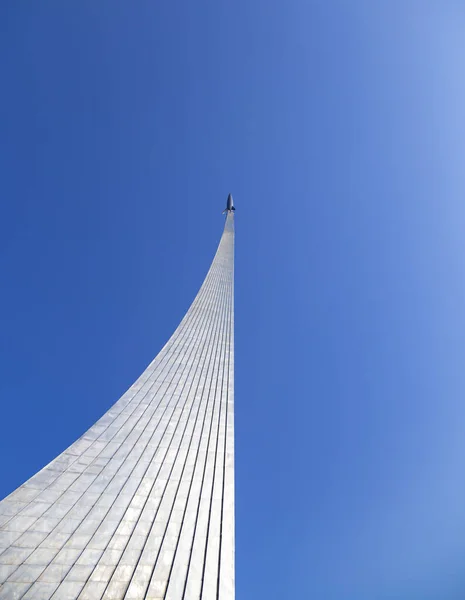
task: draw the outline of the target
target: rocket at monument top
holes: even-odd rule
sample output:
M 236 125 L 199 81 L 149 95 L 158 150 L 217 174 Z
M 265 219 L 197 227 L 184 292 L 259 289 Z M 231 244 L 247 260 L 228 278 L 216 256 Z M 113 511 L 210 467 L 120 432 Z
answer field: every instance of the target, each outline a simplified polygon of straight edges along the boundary
M 231 194 L 229 194 L 227 200 L 227 204 L 225 210 L 223 211 L 223 215 L 226 211 L 227 212 L 235 211 L 235 208 L 233 204 L 233 199 Z

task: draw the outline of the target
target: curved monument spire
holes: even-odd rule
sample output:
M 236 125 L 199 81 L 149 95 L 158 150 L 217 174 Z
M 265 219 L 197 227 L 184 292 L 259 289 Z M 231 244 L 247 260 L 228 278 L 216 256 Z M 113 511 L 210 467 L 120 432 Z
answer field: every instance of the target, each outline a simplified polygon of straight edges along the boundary
M 59 456 L 0 503 L 0 599 L 5 600 L 104 600 L 234 600 L 234 209 L 230 195 L 227 202 L 225 228 L 216 254 L 204 282 L 187 313 L 168 342 L 139 378 L 96 424 Z

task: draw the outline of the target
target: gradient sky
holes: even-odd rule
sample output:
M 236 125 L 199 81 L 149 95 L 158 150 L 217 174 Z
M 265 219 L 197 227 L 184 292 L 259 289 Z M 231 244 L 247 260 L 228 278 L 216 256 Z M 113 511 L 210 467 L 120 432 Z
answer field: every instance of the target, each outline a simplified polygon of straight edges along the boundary
M 223 226 L 222 208 L 230 190 L 236 202 L 236 438 L 237 600 L 464 600 L 465 589 L 465 3 L 458 0 L 271 0 L 199 1 L 112 0 L 4 0 L 0 4 L 0 162 L 1 166 L 0 305 L 0 498 L 9 493 L 81 435 L 122 394 L 161 348 L 192 301 L 213 257 Z

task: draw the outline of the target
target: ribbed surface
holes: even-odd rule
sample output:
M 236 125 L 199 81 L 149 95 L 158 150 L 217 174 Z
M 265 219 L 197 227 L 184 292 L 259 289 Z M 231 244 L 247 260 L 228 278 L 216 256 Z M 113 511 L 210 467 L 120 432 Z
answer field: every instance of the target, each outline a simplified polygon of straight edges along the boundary
M 75 443 L 42 470 L 0 503 L 0 599 L 92 600 L 99 599 L 234 600 L 234 340 L 233 281 L 234 259 L 234 214 L 228 213 L 224 232 L 211 268 L 194 302 L 168 343 L 135 383 L 109 411 Z

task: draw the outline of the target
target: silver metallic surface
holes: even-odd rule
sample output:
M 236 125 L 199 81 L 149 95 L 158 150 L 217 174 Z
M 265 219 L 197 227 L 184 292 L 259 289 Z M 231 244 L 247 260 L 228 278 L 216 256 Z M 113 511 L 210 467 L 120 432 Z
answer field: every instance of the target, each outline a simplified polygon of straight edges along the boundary
M 198 295 L 172 337 L 140 377 L 97 423 L 58 457 L 0 503 L 0 599 L 5 600 L 121 600 L 234 600 L 234 311 L 233 307 L 234 251 L 234 211 L 228 210 L 223 235 L 213 262 Z
M 227 200 L 227 202 L 225 210 L 224 209 L 223 214 L 229 211 L 235 211 L 235 208 L 233 203 L 233 199 L 231 194 L 229 194 Z

